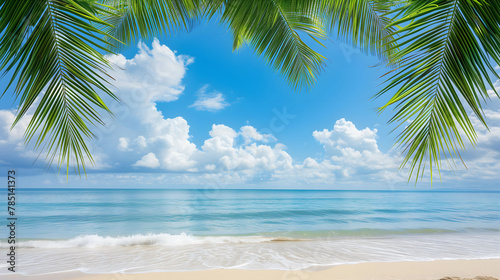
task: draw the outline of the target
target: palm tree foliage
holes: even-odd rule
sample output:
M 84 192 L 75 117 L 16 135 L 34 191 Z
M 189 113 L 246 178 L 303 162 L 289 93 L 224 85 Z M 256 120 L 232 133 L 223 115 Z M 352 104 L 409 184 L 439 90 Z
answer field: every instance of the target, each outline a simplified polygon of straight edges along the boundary
M 6 89 L 15 84 L 14 93 L 20 104 L 13 126 L 25 115 L 30 108 L 34 108 L 33 116 L 26 130 L 25 138 L 28 143 L 36 134 L 35 147 L 48 151 L 47 159 L 50 164 L 57 155 L 60 165 L 65 161 L 67 168 L 72 160 L 79 166 L 85 167 L 86 157 L 92 162 L 92 157 L 86 143 L 86 138 L 94 136 L 88 125 L 103 124 L 96 109 L 109 111 L 97 91 L 116 98 L 107 86 L 106 71 L 108 64 L 98 50 L 106 50 L 109 44 L 102 38 L 108 35 L 93 25 L 109 25 L 95 15 L 103 11 L 99 7 L 86 1 L 60 0 L 47 1 L 2 1 L 0 12 L 0 28 L 2 35 L 0 42 L 0 58 L 2 71 L 12 71 L 12 78 Z
M 473 0 L 190 0 L 44 0 L 30 1 L 0 0 L 0 46 L 1 70 L 12 75 L 6 90 L 11 87 L 20 105 L 14 125 L 31 109 L 34 113 L 25 135 L 26 142 L 34 139 L 36 147 L 48 152 L 49 163 L 57 157 L 60 164 L 74 162 L 77 169 L 85 168 L 85 160 L 93 161 L 86 142 L 93 137 L 91 126 L 103 125 L 100 112 L 111 113 L 102 100 L 101 95 L 108 95 L 118 100 L 109 89 L 111 78 L 106 75 L 109 65 L 103 54 L 116 51 L 141 39 L 165 35 L 188 29 L 201 20 L 217 19 L 230 30 L 234 37 L 233 50 L 247 44 L 271 66 L 283 75 L 294 88 L 310 88 L 325 64 L 325 59 L 302 39 L 305 35 L 320 44 L 331 34 L 368 52 L 380 56 L 382 64 L 390 67 L 384 86 L 376 96 L 394 94 L 381 110 L 393 105 L 395 114 L 391 121 L 401 125 L 412 120 L 399 136 L 396 143 L 405 147 L 406 155 L 403 164 L 410 163 L 410 173 L 422 176 L 428 160 L 432 174 L 433 166 L 439 168 L 441 156 L 449 157 L 460 156 L 459 149 L 464 149 L 463 134 L 473 144 L 476 136 L 468 113 L 469 109 L 486 125 L 480 103 L 488 98 L 487 89 L 493 88 L 492 77 L 497 78 L 492 63 L 500 64 L 499 1 Z
M 397 49 L 394 44 L 394 32 L 396 28 L 390 25 L 392 20 L 390 12 L 394 6 L 398 4 L 397 1 L 385 0 L 325 0 L 320 8 L 327 25 L 331 31 L 338 35 L 339 38 L 352 45 L 359 47 L 366 52 L 378 55 L 387 64 L 388 60 Z
M 108 8 L 109 13 L 105 14 L 101 14 L 101 18 L 110 25 L 104 27 L 104 31 L 111 35 L 107 38 L 117 47 L 115 50 L 122 48 L 141 39 L 147 39 L 156 36 L 160 36 L 173 33 L 177 31 L 189 29 L 193 24 L 195 19 L 199 17 L 201 12 L 202 2 L 198 0 L 171 0 L 167 1 L 161 0 L 103 0 L 99 2 Z
M 284 76 L 288 78 L 292 85 L 300 87 L 303 83 L 307 86 L 311 86 L 322 66 L 324 58 L 303 42 L 297 31 L 301 31 L 315 39 L 322 39 L 325 35 L 320 22 L 315 13 L 309 13 L 298 12 L 300 4 L 293 1 L 278 0 L 274 1 L 264 0 L 247 1 L 243 0 L 214 0 L 208 7 L 208 16 L 210 17 L 220 11 L 221 21 L 228 25 L 234 36 L 233 48 L 236 49 L 241 46 L 243 42 L 248 42 L 259 55 L 263 55 L 266 61 L 281 71 Z
M 395 19 L 389 26 L 401 26 L 395 33 L 392 43 L 399 49 L 391 58 L 399 67 L 389 72 L 384 87 L 377 95 L 381 95 L 391 91 L 396 92 L 382 110 L 394 104 L 395 114 L 389 121 L 401 124 L 411 122 L 398 136 L 397 143 L 402 146 L 406 154 L 403 165 L 410 162 L 410 176 L 415 175 L 416 180 L 423 175 L 427 161 L 432 175 L 433 166 L 440 170 L 442 156 L 454 168 L 454 159 L 460 158 L 460 150 L 465 148 L 464 137 L 474 144 L 476 140 L 476 134 L 469 115 L 469 111 L 486 126 L 481 103 L 489 99 L 488 89 L 495 91 L 492 79 L 500 79 L 493 67 L 500 64 L 500 1 L 468 0 L 411 0 L 392 11 Z

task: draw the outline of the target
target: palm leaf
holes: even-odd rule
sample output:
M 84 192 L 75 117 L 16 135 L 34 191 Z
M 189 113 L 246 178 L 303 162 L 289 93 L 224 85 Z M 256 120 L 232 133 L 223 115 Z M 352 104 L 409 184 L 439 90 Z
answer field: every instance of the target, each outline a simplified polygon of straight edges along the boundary
M 315 9 L 314 5 L 307 5 L 313 1 L 260 0 L 256 1 L 234 0 L 216 0 L 214 1 L 206 1 L 207 10 L 206 14 L 209 18 L 217 14 L 220 15 L 221 21 L 227 24 L 234 36 L 233 49 L 240 47 L 242 43 L 248 42 L 258 55 L 262 55 L 267 62 L 288 79 L 289 83 L 296 88 L 309 87 L 313 85 L 324 64 L 324 57 L 317 53 L 303 41 L 298 32 L 305 34 L 318 42 L 326 37 L 318 14 L 312 13 Z M 312 12 L 303 12 L 308 10 Z
M 34 108 L 34 113 L 25 133 L 25 141 L 29 142 L 35 137 L 35 148 L 41 152 L 47 152 L 46 159 L 50 164 L 57 156 L 60 168 L 64 162 L 68 172 L 70 163 L 74 163 L 77 171 L 85 170 L 86 161 L 94 162 L 85 140 L 95 137 L 89 127 L 98 124 L 103 125 L 98 109 L 110 113 L 96 90 L 117 99 L 107 88 L 106 70 L 109 63 L 97 50 L 105 51 L 108 43 L 101 37 L 106 35 L 92 24 L 107 24 L 96 17 L 91 2 L 66 0 L 24 1 L 11 1 L 3 0 L 0 5 L 0 53 L 1 69 L 6 73 L 11 71 L 12 77 L 4 92 L 15 85 L 13 92 L 20 105 L 13 126 L 27 113 L 29 109 Z
M 396 92 L 382 110 L 393 104 L 396 112 L 390 121 L 401 124 L 411 121 L 409 125 L 401 131 L 397 139 L 397 144 L 403 147 L 406 154 L 402 167 L 410 162 L 410 179 L 414 174 L 416 179 L 422 178 L 428 164 L 432 178 L 433 168 L 440 170 L 442 158 L 454 168 L 454 160 L 460 158 L 460 151 L 465 149 L 464 137 L 474 145 L 476 140 L 476 134 L 469 115 L 470 111 L 486 126 L 481 103 L 489 99 L 488 88 L 494 89 L 492 78 L 499 79 L 494 69 L 494 64 L 500 64 L 500 1 L 444 0 L 409 1 L 406 5 L 392 11 L 400 17 L 390 25 L 400 27 L 396 32 L 399 37 L 392 42 L 401 50 L 392 58 L 400 63 L 398 68 L 388 73 L 385 87 L 379 92 L 378 96 L 390 92 Z
M 390 24 L 393 20 L 393 8 L 399 5 L 400 1 L 382 0 L 324 0 L 319 11 L 323 13 L 328 27 L 333 32 L 341 39 L 347 43 L 360 48 L 365 52 L 375 54 L 385 60 L 393 55 L 397 50 L 394 40 L 394 33 L 396 28 Z
M 156 36 L 161 36 L 166 34 L 170 34 L 178 30 L 189 29 L 197 18 L 201 10 L 202 5 L 201 0 L 172 0 L 168 1 L 162 0 L 100 0 L 100 5 L 109 12 L 102 15 L 102 19 L 111 25 L 106 28 L 102 28 L 104 32 L 108 33 L 111 40 L 115 39 L 124 44 L 128 45 L 140 39 L 147 39 Z M 122 44 L 115 44 L 117 46 L 122 46 Z

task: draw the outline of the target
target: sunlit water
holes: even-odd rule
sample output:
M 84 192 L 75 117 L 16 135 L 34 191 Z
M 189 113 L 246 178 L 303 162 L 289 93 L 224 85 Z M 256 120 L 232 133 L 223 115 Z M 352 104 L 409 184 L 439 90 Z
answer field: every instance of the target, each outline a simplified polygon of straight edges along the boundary
M 316 269 L 338 264 L 381 261 L 500 258 L 500 192 L 474 192 L 318 191 L 277 190 L 111 190 L 58 189 L 48 190 L 20 189 L 17 196 L 18 271 L 24 274 L 36 274 L 75 270 L 94 273 L 107 272 L 122 272 L 177 271 L 222 268 L 267 269 Z M 0 273 L 5 273 L 6 265 L 3 260 L 0 264 Z M 6 239 L 1 239 L 0 248 L 7 248 Z

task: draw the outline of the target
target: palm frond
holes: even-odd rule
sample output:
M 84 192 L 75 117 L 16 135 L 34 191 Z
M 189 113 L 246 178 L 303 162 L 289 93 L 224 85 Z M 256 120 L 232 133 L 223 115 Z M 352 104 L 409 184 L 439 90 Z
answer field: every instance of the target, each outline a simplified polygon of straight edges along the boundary
M 396 92 L 382 110 L 393 104 L 396 112 L 390 121 L 401 125 L 411 120 L 410 124 L 402 130 L 397 139 L 397 144 L 403 147 L 406 154 L 402 166 L 410 162 L 410 177 L 416 174 L 416 180 L 422 177 L 428 163 L 432 179 L 433 168 L 440 170 L 442 157 L 454 167 L 454 160 L 460 158 L 460 150 L 465 149 L 464 137 L 474 145 L 476 140 L 476 134 L 469 115 L 470 111 L 486 126 L 481 103 L 489 99 L 488 89 L 494 89 L 493 80 L 499 78 L 494 68 L 494 64 L 500 64 L 500 1 L 446 0 L 421 0 L 411 1 L 392 12 L 398 13 L 399 20 L 394 21 L 390 26 L 400 26 L 396 32 L 399 37 L 392 42 L 401 49 L 393 59 L 399 61 L 399 67 L 388 74 L 385 87 L 379 92 L 378 96 L 390 92 Z
M 377 55 L 384 60 L 392 56 L 397 50 L 394 40 L 394 33 L 396 28 L 390 24 L 393 20 L 393 9 L 399 5 L 401 1 L 389 0 L 323 0 L 320 9 L 326 19 L 326 23 L 330 30 L 347 43 L 360 48 L 365 52 Z
M 160 36 L 172 33 L 184 29 L 189 29 L 201 12 L 202 0 L 171 0 L 167 1 L 161 0 L 100 0 L 101 6 L 109 12 L 102 14 L 102 19 L 111 25 L 103 30 L 110 35 L 108 38 L 113 38 L 127 45 L 128 45 L 140 39 L 147 39 L 156 36 Z M 117 46 L 122 46 L 122 44 L 114 44 Z
M 284 76 L 294 88 L 309 87 L 313 85 L 324 64 L 324 57 L 316 52 L 301 39 L 300 32 L 319 42 L 326 37 L 318 14 L 302 12 L 307 10 L 307 4 L 313 1 L 258 0 L 254 1 L 236 0 L 217 0 L 215 1 L 207 1 L 207 16 L 211 17 L 216 14 L 220 14 L 221 20 L 227 24 L 234 36 L 233 49 L 239 48 L 243 42 L 248 42 L 258 55 L 262 55 L 266 61 Z M 308 7 L 312 12 L 314 7 Z M 297 5 L 302 2 L 302 6 Z
M 34 146 L 41 152 L 47 152 L 47 160 L 50 164 L 57 156 L 60 168 L 64 162 L 68 172 L 70 163 L 74 161 L 76 170 L 85 169 L 86 161 L 93 162 L 86 140 L 94 137 L 88 125 L 103 124 L 98 111 L 110 112 L 97 92 L 97 90 L 116 99 L 113 93 L 107 89 L 107 76 L 108 62 L 97 50 L 106 51 L 107 42 L 101 38 L 106 35 L 92 24 L 108 24 L 95 17 L 92 6 L 86 1 L 62 0 L 28 1 L 11 1 L 3 0 L 0 5 L 0 68 L 4 73 L 11 72 L 12 77 L 4 92 L 15 85 L 14 94 L 20 105 L 13 126 L 31 109 L 35 109 L 32 118 L 25 133 L 25 141 L 29 142 L 36 138 Z

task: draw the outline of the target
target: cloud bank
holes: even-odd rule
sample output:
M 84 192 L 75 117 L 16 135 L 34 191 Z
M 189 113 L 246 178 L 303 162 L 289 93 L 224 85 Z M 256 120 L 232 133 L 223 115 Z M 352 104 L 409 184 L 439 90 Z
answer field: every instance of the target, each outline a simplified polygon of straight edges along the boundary
M 221 184 L 267 184 L 271 186 L 307 186 L 318 185 L 329 187 L 370 184 L 405 184 L 407 175 L 397 172 L 401 158 L 391 151 L 381 151 L 377 143 L 378 131 L 374 128 L 359 128 L 352 122 L 343 118 L 332 121 L 332 126 L 321 130 L 303 132 L 311 135 L 311 141 L 323 147 L 323 154 L 294 160 L 287 151 L 287 147 L 272 135 L 264 133 L 253 126 L 230 127 L 222 123 L 213 123 L 208 137 L 199 148 L 191 141 L 190 124 L 181 116 L 167 118 L 157 106 L 161 102 L 174 102 L 182 96 L 184 91 L 183 79 L 194 60 L 191 56 L 178 54 L 155 39 L 150 48 L 143 43 L 139 43 L 139 52 L 130 60 L 120 54 L 107 57 L 114 65 L 112 76 L 116 79 L 114 91 L 123 101 L 124 105 L 108 100 L 116 119 L 106 119 L 107 126 L 98 130 L 99 141 L 93 142 L 92 152 L 98 163 L 95 169 L 102 173 L 101 178 L 108 178 L 110 185 L 138 181 L 148 184 L 159 185 L 163 184 L 198 185 L 214 182 Z M 478 124 L 478 148 L 463 154 L 470 171 L 459 174 L 458 180 L 467 180 L 471 178 L 500 179 L 497 171 L 500 167 L 500 102 L 495 101 L 485 112 L 490 128 L 490 132 Z M 25 118 L 11 131 L 10 126 L 14 118 L 14 112 L 10 110 L 0 110 L 0 148 L 8 153 L 0 162 L 3 166 L 20 165 L 29 168 L 37 154 L 23 144 L 22 136 L 30 117 Z M 215 112 L 229 106 L 222 93 L 208 90 L 208 85 L 200 88 L 196 101 L 190 106 L 198 110 Z M 93 184 L 91 179 L 85 184 Z

